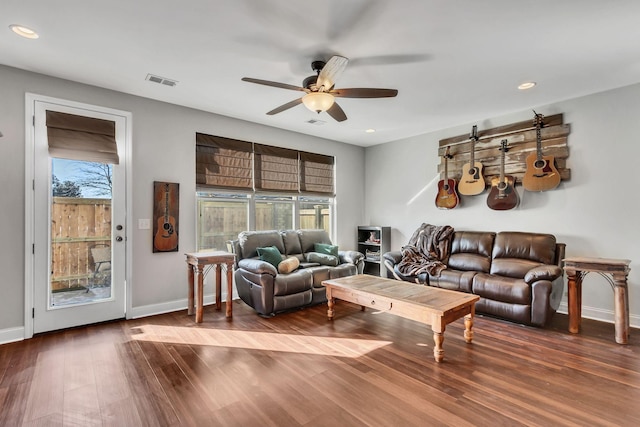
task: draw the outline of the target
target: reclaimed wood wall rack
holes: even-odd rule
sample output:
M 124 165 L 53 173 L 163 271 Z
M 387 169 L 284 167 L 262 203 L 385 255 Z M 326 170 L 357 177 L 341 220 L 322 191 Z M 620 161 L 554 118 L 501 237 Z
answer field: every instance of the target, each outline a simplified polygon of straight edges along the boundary
M 526 170 L 526 159 L 529 154 L 536 153 L 536 128 L 533 119 L 484 130 L 478 129 L 477 135 L 478 139 L 475 146 L 475 160 L 483 163 L 485 180 L 489 183 L 492 178 L 500 175 L 501 140 L 507 139 L 509 148 L 505 158 L 505 174 L 513 175 L 516 179 L 516 184 L 522 184 L 522 179 Z M 562 181 L 569 180 L 571 176 L 571 171 L 567 166 L 567 160 L 569 153 L 567 143 L 571 125 L 563 123 L 563 113 L 544 117 L 541 131 L 542 149 L 544 155 L 553 156 Z M 453 178 L 459 181 L 462 175 L 462 166 L 470 161 L 472 143 L 470 138 L 471 128 L 469 133 L 444 139 L 439 141 L 438 155 L 440 162 L 438 169 L 440 179 L 444 179 L 444 165 L 443 156 L 447 147 L 450 147 L 450 155 L 454 158 L 448 159 L 448 166 L 449 178 Z

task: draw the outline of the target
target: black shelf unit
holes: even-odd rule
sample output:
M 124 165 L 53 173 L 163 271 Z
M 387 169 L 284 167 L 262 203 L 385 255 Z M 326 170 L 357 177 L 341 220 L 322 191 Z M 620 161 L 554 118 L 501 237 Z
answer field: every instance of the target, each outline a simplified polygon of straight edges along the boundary
M 383 254 L 390 251 L 390 227 L 376 226 L 358 226 L 357 233 L 358 251 L 365 255 L 365 264 L 364 273 L 376 276 L 386 277 L 386 271 L 382 257 Z

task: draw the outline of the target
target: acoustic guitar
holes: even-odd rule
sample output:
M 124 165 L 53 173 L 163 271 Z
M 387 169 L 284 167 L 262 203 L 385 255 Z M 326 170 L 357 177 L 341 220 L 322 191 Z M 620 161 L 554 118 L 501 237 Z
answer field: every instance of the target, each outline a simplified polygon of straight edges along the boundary
M 556 188 L 559 184 L 561 179 L 560 175 L 555 166 L 555 160 L 553 156 L 545 156 L 542 154 L 541 131 L 543 124 L 543 115 L 539 114 L 534 111 L 535 116 L 534 123 L 536 127 L 536 138 L 537 142 L 536 149 L 536 154 L 530 154 L 526 159 L 526 170 L 523 179 L 523 187 L 529 191 L 544 191 Z
M 519 202 L 518 192 L 515 189 L 515 178 L 510 175 L 505 175 L 505 155 L 508 150 L 507 145 L 507 140 L 503 139 L 501 142 L 501 146 L 500 150 L 502 153 L 500 167 L 500 174 L 499 178 L 493 178 L 491 182 L 491 188 L 487 200 L 488 207 L 494 210 L 507 210 L 515 208 Z
M 443 157 L 445 166 L 444 174 L 444 178 L 438 182 L 438 192 L 435 201 L 436 206 L 441 209 L 453 209 L 459 204 L 459 198 L 456 189 L 456 180 L 448 178 L 448 159 L 453 158 L 449 153 L 449 148 L 448 146 Z
M 462 166 L 462 176 L 458 185 L 458 192 L 463 195 L 476 195 L 480 194 L 485 190 L 486 184 L 483 175 L 483 165 L 479 162 L 475 162 L 475 145 L 478 140 L 477 131 L 477 126 L 474 124 L 470 138 L 471 142 L 470 162 Z
M 169 214 L 169 184 L 165 182 L 165 195 L 164 193 L 165 204 L 164 215 L 157 220 L 157 231 L 154 240 L 154 245 L 157 250 L 162 251 L 171 251 L 176 249 L 178 245 L 178 236 L 176 232 L 176 222 L 174 217 Z

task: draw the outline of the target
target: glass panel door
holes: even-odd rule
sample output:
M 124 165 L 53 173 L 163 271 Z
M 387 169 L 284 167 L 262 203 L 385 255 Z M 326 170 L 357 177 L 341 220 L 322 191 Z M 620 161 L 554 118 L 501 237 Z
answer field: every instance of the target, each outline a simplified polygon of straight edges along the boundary
M 125 113 L 99 107 L 64 102 L 54 103 L 42 100 L 34 100 L 35 119 L 33 157 L 34 182 L 33 207 L 33 333 L 38 333 L 121 318 L 125 316 L 126 237 L 126 143 L 129 116 Z M 114 121 L 119 164 L 106 164 L 50 158 L 48 150 L 48 142 L 45 116 L 47 110 Z
M 112 298 L 111 253 L 111 229 L 112 165 L 99 163 L 52 158 L 51 236 L 51 271 L 48 303 L 50 308 L 90 303 Z

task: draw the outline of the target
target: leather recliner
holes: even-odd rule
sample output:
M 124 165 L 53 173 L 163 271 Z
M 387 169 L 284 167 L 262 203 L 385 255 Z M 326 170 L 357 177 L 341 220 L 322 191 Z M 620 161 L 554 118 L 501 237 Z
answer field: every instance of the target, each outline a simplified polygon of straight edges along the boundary
M 364 267 L 364 255 L 356 251 L 338 251 L 339 262 L 336 266 L 322 265 L 318 263 L 307 262 L 309 253 L 314 252 L 315 243 L 332 244 L 328 234 L 325 230 L 313 230 L 295 230 L 245 231 L 240 233 L 237 240 L 232 243 L 233 250 L 236 255 L 236 267 L 234 275 L 239 297 L 261 315 L 268 316 L 291 309 L 326 302 L 326 291 L 321 281 L 363 273 Z M 275 246 L 285 258 L 297 257 L 301 267 L 289 273 L 279 273 L 277 268 L 265 261 L 259 259 L 257 247 Z
M 448 260 L 443 260 L 447 266 L 437 277 L 425 274 L 413 277 L 402 276 L 395 267 L 403 259 L 400 251 L 389 252 L 383 255 L 388 277 L 480 295 L 480 299 L 476 304 L 476 311 L 527 325 L 538 326 L 545 326 L 559 306 L 564 286 L 562 266 L 565 250 L 565 244 L 556 242 L 555 236 L 549 234 L 518 232 L 499 232 L 455 231 L 451 243 Z

